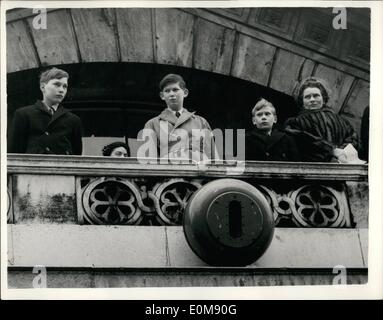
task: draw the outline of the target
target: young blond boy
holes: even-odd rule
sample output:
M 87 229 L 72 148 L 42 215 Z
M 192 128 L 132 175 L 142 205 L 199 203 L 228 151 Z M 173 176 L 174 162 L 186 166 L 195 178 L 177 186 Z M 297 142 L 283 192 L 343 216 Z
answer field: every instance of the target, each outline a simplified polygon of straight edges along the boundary
M 277 122 L 277 117 L 275 108 L 272 103 L 262 98 L 254 107 L 252 111 L 252 121 L 255 127 L 251 131 L 246 133 L 246 137 L 245 152 L 247 160 L 272 161 L 299 161 L 300 157 L 294 140 L 286 134 L 278 130 L 274 127 Z

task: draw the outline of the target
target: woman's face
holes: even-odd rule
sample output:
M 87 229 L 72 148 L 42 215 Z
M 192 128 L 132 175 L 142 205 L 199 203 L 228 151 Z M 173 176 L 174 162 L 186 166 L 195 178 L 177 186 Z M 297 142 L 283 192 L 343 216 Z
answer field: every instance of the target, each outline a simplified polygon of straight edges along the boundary
M 112 151 L 110 156 L 113 157 L 128 157 L 128 155 L 127 150 L 123 147 L 118 147 L 114 149 L 112 150 L 114 151 Z
M 322 108 L 323 104 L 323 98 L 320 89 L 315 87 L 308 87 L 310 88 L 306 88 L 303 92 L 303 106 L 305 109 L 312 110 L 318 109 Z

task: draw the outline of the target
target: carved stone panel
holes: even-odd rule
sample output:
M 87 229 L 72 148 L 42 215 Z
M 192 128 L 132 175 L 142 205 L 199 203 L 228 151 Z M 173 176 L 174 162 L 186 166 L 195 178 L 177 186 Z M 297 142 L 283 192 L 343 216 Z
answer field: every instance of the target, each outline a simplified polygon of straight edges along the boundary
M 261 185 L 256 186 L 262 191 L 272 208 L 276 226 L 281 227 L 290 227 L 294 226 L 301 227 L 350 227 L 351 223 L 346 196 L 344 191 L 339 191 L 331 187 L 322 185 L 305 185 L 285 193 L 278 193 L 268 187 Z
M 77 195 L 78 219 L 80 224 L 87 224 L 106 225 L 110 224 L 123 225 L 178 225 L 182 224 L 183 214 L 188 201 L 193 194 L 201 185 L 200 180 L 195 180 L 189 181 L 182 178 L 168 179 L 158 181 L 147 179 L 135 179 L 112 177 L 90 178 L 79 178 L 77 180 Z
M 332 11 L 328 10 L 324 12 L 307 8 L 301 10 L 300 18 L 297 30 L 294 36 L 294 41 L 308 47 L 321 52 L 330 54 L 332 56 L 338 56 L 341 46 L 342 34 L 333 28 L 333 18 Z
M 213 9 L 207 8 L 207 10 L 212 11 L 216 13 L 218 13 L 224 16 L 238 21 L 245 22 L 248 20 L 249 13 L 251 9 L 252 8 L 211 8 Z
M 261 185 L 257 185 L 257 188 L 264 194 L 272 209 L 275 223 L 276 226 L 285 225 L 296 226 L 292 222 L 292 212 L 294 205 L 291 199 L 286 195 L 279 195 L 273 190 L 265 186 Z
M 12 175 L 13 181 L 8 182 L 8 188 L 14 188 L 12 192 L 8 191 L 8 223 L 72 223 L 102 225 L 182 225 L 184 212 L 189 200 L 198 189 L 211 179 L 192 178 L 142 177 L 89 177 L 29 175 Z M 250 182 L 264 194 L 272 209 L 276 226 L 281 227 L 338 228 L 353 226 L 348 203 L 354 204 L 354 221 L 358 227 L 367 225 L 363 219 L 367 219 L 369 209 L 361 210 L 359 205 L 366 203 L 366 198 L 361 198 L 359 194 L 365 195 L 368 184 L 363 184 L 364 189 L 351 188 L 349 183 L 346 190 L 344 185 L 339 183 L 327 184 L 301 184 L 296 182 L 285 184 L 268 184 L 265 179 L 263 184 L 254 181 Z M 14 218 L 12 214 L 12 204 L 14 204 Z
M 80 191 L 80 200 L 78 200 L 79 210 L 79 222 L 82 223 L 96 224 L 100 225 L 105 224 L 130 225 L 139 224 L 142 219 L 142 210 L 145 207 L 143 203 L 140 191 L 136 184 L 132 180 L 109 177 L 103 177 L 90 180 Z
M 159 222 L 162 224 L 174 225 L 178 225 L 182 224 L 183 213 L 190 198 L 201 186 L 200 182 L 196 181 L 187 181 L 183 179 L 171 179 L 167 181 L 158 183 L 153 189 L 150 196 L 153 200 Z
M 369 69 L 370 65 L 370 50 L 371 46 L 370 39 L 370 35 L 369 31 L 354 26 L 349 24 L 347 29 L 344 33 L 346 38 L 345 43 L 342 47 L 340 58 L 343 60 L 353 64 L 358 65 L 364 68 Z M 367 24 L 365 27 L 369 27 Z
M 283 34 L 284 38 L 292 40 L 294 33 L 298 20 L 299 14 L 299 9 L 295 8 L 253 8 L 250 15 L 249 20 L 249 24 L 256 27 L 272 33 L 280 35 Z
M 330 187 L 319 185 L 308 185 L 291 192 L 290 196 L 294 204 L 293 218 L 298 225 L 308 227 L 341 227 L 346 226 L 347 218 L 345 205 L 337 191 Z

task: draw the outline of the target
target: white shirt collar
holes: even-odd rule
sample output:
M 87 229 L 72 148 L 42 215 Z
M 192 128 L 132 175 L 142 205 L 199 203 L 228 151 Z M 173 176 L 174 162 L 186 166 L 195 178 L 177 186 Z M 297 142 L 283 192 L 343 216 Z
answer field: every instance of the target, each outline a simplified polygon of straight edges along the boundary
M 50 108 L 54 109 L 55 111 L 56 112 L 58 108 L 59 105 L 58 104 L 56 105 L 52 105 Z
M 182 108 L 178 111 L 181 115 L 183 113 L 184 109 L 185 108 Z M 177 111 L 174 111 L 169 108 L 168 109 L 175 115 Z

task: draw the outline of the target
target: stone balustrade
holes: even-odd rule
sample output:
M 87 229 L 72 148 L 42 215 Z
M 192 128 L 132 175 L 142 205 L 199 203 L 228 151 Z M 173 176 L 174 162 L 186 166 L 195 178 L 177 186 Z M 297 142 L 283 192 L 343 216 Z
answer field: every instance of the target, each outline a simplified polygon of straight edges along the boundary
M 368 206 L 361 206 L 359 202 L 368 201 L 367 172 L 367 165 L 344 165 L 329 163 L 287 163 L 279 162 L 213 163 L 209 164 L 191 163 L 161 163 L 157 160 L 144 163 L 133 158 L 122 159 L 95 157 L 26 155 L 8 155 L 8 222 L 17 223 L 38 222 L 107 225 L 181 225 L 184 210 L 188 201 L 195 191 L 211 180 L 230 177 L 243 180 L 253 185 L 263 193 L 271 206 L 277 227 L 366 227 L 368 219 Z

